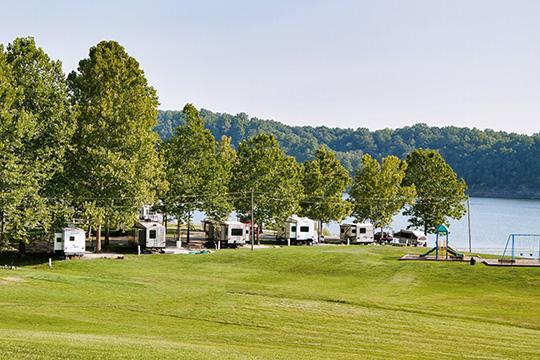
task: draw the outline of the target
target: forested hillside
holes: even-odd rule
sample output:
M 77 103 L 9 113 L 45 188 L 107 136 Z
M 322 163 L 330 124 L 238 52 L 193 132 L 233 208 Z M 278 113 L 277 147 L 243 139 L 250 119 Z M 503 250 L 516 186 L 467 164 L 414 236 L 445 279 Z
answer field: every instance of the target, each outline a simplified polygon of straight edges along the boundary
M 415 148 L 428 148 L 438 150 L 459 175 L 467 181 L 470 195 L 504 197 L 531 197 L 540 198 L 540 133 L 531 136 L 488 130 L 452 127 L 438 128 L 420 124 L 409 127 L 371 131 L 365 128 L 349 129 L 302 126 L 289 126 L 276 121 L 250 118 L 244 113 L 236 115 L 217 113 L 202 109 L 201 114 L 207 126 L 218 140 L 223 134 L 232 138 L 232 144 L 236 147 L 240 141 L 261 132 L 273 134 L 287 153 L 294 156 L 301 162 L 313 158 L 316 150 L 320 145 L 327 145 L 336 152 L 337 156 L 351 173 L 359 167 L 362 154 L 367 153 L 378 159 L 391 154 L 403 158 Z M 170 137 L 177 126 L 183 124 L 184 120 L 180 111 L 159 111 L 156 130 L 163 140 Z

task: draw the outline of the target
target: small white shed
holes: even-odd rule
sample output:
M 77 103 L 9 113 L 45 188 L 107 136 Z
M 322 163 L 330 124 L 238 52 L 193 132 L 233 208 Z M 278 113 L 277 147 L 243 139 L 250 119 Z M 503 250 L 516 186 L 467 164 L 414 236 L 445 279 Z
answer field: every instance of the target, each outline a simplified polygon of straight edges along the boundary
M 84 230 L 76 227 L 65 227 L 54 233 L 54 253 L 67 256 L 83 256 L 85 252 L 85 246 L 86 238 Z
M 344 223 L 340 225 L 340 239 L 348 244 L 353 243 L 366 244 L 374 242 L 374 226 L 369 223 Z
M 308 218 L 303 218 L 292 214 L 283 224 L 277 235 L 277 240 L 286 240 L 290 245 L 290 242 L 297 243 L 304 243 L 309 244 L 313 242 L 317 239 L 317 233 L 315 224 L 315 221 Z
M 166 248 L 166 234 L 164 225 L 158 222 L 150 221 L 141 221 L 134 226 L 137 231 L 136 231 L 138 242 L 142 249 L 151 248 Z

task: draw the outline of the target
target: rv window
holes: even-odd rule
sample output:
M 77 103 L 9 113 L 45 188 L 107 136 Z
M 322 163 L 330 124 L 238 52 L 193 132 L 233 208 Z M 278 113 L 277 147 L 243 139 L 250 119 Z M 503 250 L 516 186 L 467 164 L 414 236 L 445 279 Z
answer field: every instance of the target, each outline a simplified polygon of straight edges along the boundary
M 157 234 L 156 230 L 150 230 L 149 234 L 149 238 L 152 239 L 156 239 L 157 235 Z
M 301 226 L 300 228 L 300 232 L 309 232 L 309 227 L 307 226 Z
M 62 241 L 62 239 L 63 238 L 60 237 L 56 238 L 56 242 L 59 243 L 63 242 Z
M 351 233 L 356 234 L 357 230 L 358 229 L 354 226 L 355 227 L 351 227 Z
M 366 232 L 366 228 L 360 228 L 360 232 L 361 234 L 365 234 Z
M 291 232 L 296 232 L 297 231 L 297 227 L 295 226 L 291 226 Z
M 342 227 L 340 230 L 341 233 L 344 233 L 345 231 L 344 227 L 343 229 Z
M 75 236 L 70 236 L 69 239 L 69 241 L 75 241 Z
M 231 231 L 231 235 L 234 236 L 242 236 L 243 234 L 243 229 L 237 228 L 232 228 Z

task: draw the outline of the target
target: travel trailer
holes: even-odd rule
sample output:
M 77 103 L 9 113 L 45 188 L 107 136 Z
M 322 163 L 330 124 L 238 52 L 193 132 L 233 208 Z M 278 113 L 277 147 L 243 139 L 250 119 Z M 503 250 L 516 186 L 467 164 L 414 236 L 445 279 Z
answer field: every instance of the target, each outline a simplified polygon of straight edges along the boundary
M 317 240 L 317 235 L 316 226 L 314 221 L 308 218 L 303 218 L 292 214 L 283 224 L 276 236 L 277 241 L 287 241 L 288 245 L 292 244 L 311 244 Z
M 358 244 L 368 244 L 374 242 L 374 225 L 367 223 L 345 223 L 340 225 L 340 238 L 342 242 L 349 244 L 353 243 Z
M 233 246 L 242 245 L 251 241 L 251 233 L 252 227 L 250 223 L 246 223 L 235 221 L 227 221 L 218 223 L 214 223 L 212 220 L 204 219 L 202 224 L 207 240 L 217 242 L 216 245 L 220 248 L 222 245 L 227 246 Z M 256 225 L 252 228 L 255 233 L 255 239 L 258 239 L 258 226 Z
M 422 231 L 414 230 L 407 230 L 403 229 L 398 232 L 394 234 L 394 239 L 397 239 L 398 243 L 403 245 L 410 246 L 427 246 L 427 242 L 428 238 Z
M 64 227 L 58 231 L 54 235 L 54 253 L 58 255 L 71 256 L 83 256 L 85 252 L 85 248 L 86 238 L 84 230 L 76 227 Z
M 166 234 L 165 227 L 161 223 L 153 221 L 139 221 L 134 227 L 136 231 L 136 237 L 138 245 L 140 245 L 142 249 L 160 249 L 166 247 Z

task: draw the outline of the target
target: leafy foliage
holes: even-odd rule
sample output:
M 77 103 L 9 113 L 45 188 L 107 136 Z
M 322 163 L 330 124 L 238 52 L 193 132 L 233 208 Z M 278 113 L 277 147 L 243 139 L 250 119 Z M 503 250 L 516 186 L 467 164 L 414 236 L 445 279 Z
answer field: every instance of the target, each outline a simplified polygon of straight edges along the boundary
M 235 197 L 235 207 L 242 216 L 248 217 L 251 212 L 251 201 L 250 192 L 254 191 L 254 217 L 256 223 L 265 223 L 280 222 L 299 210 L 299 202 L 304 194 L 301 180 L 302 168 L 293 157 L 287 156 L 279 146 L 278 142 L 273 136 L 262 133 L 241 142 L 238 149 L 238 160 L 233 168 L 234 181 L 231 182 L 231 189 Z
M 4 233 L 8 234 L 12 242 L 29 243 L 32 234 L 36 235 L 36 230 L 42 235 L 47 234 L 55 224 L 62 221 L 65 210 L 64 203 L 50 198 L 58 188 L 57 179 L 63 170 L 64 156 L 74 129 L 74 125 L 68 100 L 66 80 L 59 61 L 52 61 L 42 49 L 38 48 L 32 38 L 17 38 L 9 45 L 6 53 L 0 48 L 0 96 L 1 100 L 0 151 L 1 155 L 0 180 L 2 189 L 0 209 L 2 226 L 0 238 L 4 238 Z
M 197 110 L 193 105 L 187 104 L 184 108 L 183 112 L 186 118 L 186 124 L 177 128 L 175 134 L 165 145 L 165 153 L 167 177 L 170 184 L 170 188 L 165 200 L 165 205 L 166 212 L 173 214 L 179 219 L 186 220 L 195 209 L 205 211 L 213 217 L 222 219 L 232 211 L 232 206 L 227 196 L 229 188 L 230 172 L 234 155 L 230 153 L 231 149 L 225 139 L 218 148 L 215 139 L 209 130 L 205 129 L 204 123 Z
M 343 195 L 351 181 L 350 177 L 347 171 L 335 156 L 334 152 L 325 146 L 321 146 L 317 151 L 314 159 L 304 163 L 303 183 L 305 198 L 301 203 L 301 215 L 324 222 L 328 222 L 332 220 L 340 221 L 350 214 L 351 208 L 350 203 L 343 199 Z
M 448 218 L 460 219 L 466 212 L 464 202 L 467 198 L 465 194 L 466 186 L 464 179 L 458 179 L 457 175 L 437 151 L 418 149 L 407 156 L 407 169 L 403 184 L 407 186 L 415 186 L 417 194 L 415 202 L 403 212 L 410 217 L 409 221 L 412 227 L 423 228 L 425 233 L 433 233 L 438 226 L 442 224 L 448 225 Z
M 120 221 L 131 223 L 135 220 L 139 208 L 144 204 L 153 203 L 160 192 L 164 190 L 163 172 L 157 149 L 158 137 L 152 130 L 156 122 L 158 100 L 154 89 L 149 85 L 137 61 L 128 55 L 123 47 L 113 41 L 104 41 L 90 49 L 89 57 L 80 61 L 77 72 L 72 72 L 68 78 L 73 102 L 78 108 L 78 128 L 73 139 L 74 149 L 70 152 L 68 181 L 78 206 L 83 207 L 85 203 L 106 209 L 105 216 L 91 220 L 106 219 L 110 222 Z
M 353 205 L 353 216 L 362 221 L 368 220 L 377 227 L 383 228 L 389 225 L 392 221 L 393 216 L 399 212 L 406 204 L 412 201 L 416 193 L 414 185 L 410 186 L 403 186 L 402 183 L 405 177 L 407 166 L 406 162 L 394 156 L 389 156 L 383 159 L 380 163 L 367 154 L 362 157 L 362 166 L 358 171 L 356 175 L 352 186 L 349 192 L 350 198 Z

